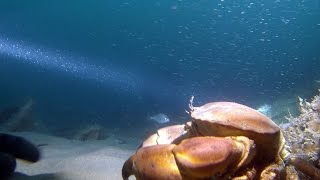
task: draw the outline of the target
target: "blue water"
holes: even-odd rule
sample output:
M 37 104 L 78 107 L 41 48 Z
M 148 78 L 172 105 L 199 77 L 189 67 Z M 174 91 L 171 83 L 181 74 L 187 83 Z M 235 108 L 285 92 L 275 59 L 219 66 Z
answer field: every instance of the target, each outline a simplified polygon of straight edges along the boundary
M 234 1 L 193 1 L 179 0 L 175 1 L 157 0 L 140 1 L 132 0 L 86 1 L 82 0 L 76 1 L 22 1 L 12 0 L 0 3 L 0 107 L 24 103 L 25 98 L 32 97 L 35 102 L 35 116 L 50 127 L 77 127 L 78 124 L 96 122 L 112 128 L 119 128 L 124 131 L 141 126 L 148 126 L 147 117 L 153 114 L 165 113 L 172 117 L 179 116 L 186 116 L 185 112 L 190 96 L 195 95 L 195 105 L 199 105 L 212 101 L 234 101 L 254 106 L 261 102 L 269 103 L 285 97 L 300 95 L 312 96 L 318 86 L 315 81 L 320 79 L 320 4 L 319 0 Z

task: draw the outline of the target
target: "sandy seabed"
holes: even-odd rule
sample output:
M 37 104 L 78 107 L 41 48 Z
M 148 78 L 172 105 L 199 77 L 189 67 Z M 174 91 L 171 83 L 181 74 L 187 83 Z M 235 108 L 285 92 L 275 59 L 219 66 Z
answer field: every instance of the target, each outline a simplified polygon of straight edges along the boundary
M 29 140 L 35 144 L 39 145 L 42 155 L 42 157 L 40 161 L 36 163 L 30 163 L 20 160 L 17 161 L 17 167 L 14 175 L 10 180 L 29 180 L 33 179 L 40 180 L 85 180 L 115 180 L 122 179 L 121 174 L 122 165 L 127 158 L 134 152 L 138 142 L 138 140 L 127 140 L 132 144 L 120 144 L 116 145 L 116 140 L 111 137 L 105 140 L 87 141 L 84 142 L 56 137 L 40 134 L 28 132 L 24 132 L 22 133 L 15 133 L 15 135 L 21 136 Z

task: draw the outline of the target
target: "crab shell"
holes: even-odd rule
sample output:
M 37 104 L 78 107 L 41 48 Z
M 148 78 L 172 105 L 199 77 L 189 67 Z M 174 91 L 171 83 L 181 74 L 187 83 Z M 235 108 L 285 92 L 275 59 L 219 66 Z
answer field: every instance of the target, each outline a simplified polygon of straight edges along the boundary
M 228 177 L 240 168 L 251 162 L 255 154 L 255 147 L 254 142 L 246 137 L 240 136 L 235 137 L 195 137 L 183 140 L 180 144 L 163 144 L 139 148 L 137 152 L 126 161 L 123 167 L 122 172 L 123 178 L 126 179 L 133 174 L 137 180 L 141 180 L 150 179 L 154 180 L 159 179 L 172 179 L 176 180 L 187 179 L 208 179 L 213 176 L 224 176 Z
M 285 142 L 280 128 L 269 118 L 263 114 L 247 106 L 232 102 L 212 102 L 199 107 L 194 107 L 191 113 L 192 121 L 191 130 L 194 136 L 215 136 L 219 137 L 234 136 L 244 136 L 255 141 L 257 148 L 257 161 L 264 164 L 274 161 L 283 151 Z
M 174 125 L 170 126 L 158 129 L 156 133 L 150 136 L 142 143 L 141 147 L 146 147 L 154 145 L 167 144 L 176 144 L 180 143 L 183 139 L 186 139 L 190 137 L 190 133 L 187 131 L 186 130 L 186 126 L 184 125 Z

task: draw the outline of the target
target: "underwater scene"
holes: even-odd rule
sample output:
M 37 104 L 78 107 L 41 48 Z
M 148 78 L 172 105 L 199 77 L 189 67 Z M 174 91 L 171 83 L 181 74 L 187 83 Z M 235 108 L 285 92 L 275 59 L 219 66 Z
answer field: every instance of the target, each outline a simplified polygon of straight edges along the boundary
M 152 0 L 144 1 L 130 0 L 62 1 L 37 1 L 1 0 L 0 5 L 0 179 L 66 179 L 70 180 L 85 179 L 176 179 L 320 179 L 320 0 L 242 0 L 207 0 Z

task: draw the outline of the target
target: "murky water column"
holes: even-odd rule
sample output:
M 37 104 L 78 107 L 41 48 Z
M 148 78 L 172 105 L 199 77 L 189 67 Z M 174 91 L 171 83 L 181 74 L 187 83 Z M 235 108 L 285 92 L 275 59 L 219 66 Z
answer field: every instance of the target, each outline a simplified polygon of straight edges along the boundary
M 139 85 L 137 84 L 138 80 L 136 75 L 127 70 L 115 67 L 111 65 L 97 65 L 88 63 L 88 59 L 80 57 L 69 56 L 58 51 L 51 51 L 46 49 L 42 47 L 35 46 L 22 41 L 12 41 L 7 38 L 0 38 L 0 56 L 6 56 L 10 58 L 10 61 L 14 61 L 35 66 L 37 68 L 42 68 L 47 70 L 54 71 L 86 80 L 93 80 L 106 86 L 112 88 L 116 89 L 118 91 L 123 91 L 129 93 L 135 93 Z

